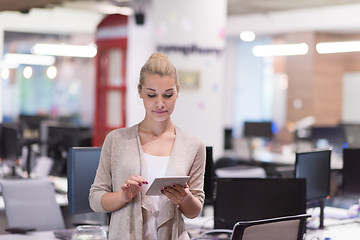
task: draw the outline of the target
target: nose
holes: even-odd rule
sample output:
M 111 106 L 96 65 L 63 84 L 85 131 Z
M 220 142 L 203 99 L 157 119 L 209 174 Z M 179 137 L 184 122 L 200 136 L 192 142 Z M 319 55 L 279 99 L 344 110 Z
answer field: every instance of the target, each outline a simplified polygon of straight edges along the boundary
M 164 107 L 164 100 L 160 95 L 155 104 L 155 105 L 157 109 L 163 109 Z

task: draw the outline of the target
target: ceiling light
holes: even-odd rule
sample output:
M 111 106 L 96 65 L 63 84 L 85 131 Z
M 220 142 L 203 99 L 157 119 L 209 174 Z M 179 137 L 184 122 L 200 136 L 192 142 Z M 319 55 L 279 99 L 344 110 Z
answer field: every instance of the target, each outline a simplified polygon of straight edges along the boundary
M 26 79 L 30 79 L 33 73 L 33 71 L 31 67 L 30 66 L 26 66 L 23 70 L 23 75 Z
M 46 66 L 55 64 L 55 60 L 56 60 L 54 56 L 44 56 L 29 54 L 6 53 L 4 57 L 4 62 L 9 65 L 17 65 L 21 64 L 30 65 L 46 65 Z
M 298 44 L 288 44 L 268 45 L 261 45 L 255 46 L 252 50 L 253 54 L 256 56 L 281 56 L 300 55 L 304 55 L 308 53 L 308 45 L 305 43 L 302 43 Z
M 255 37 L 256 37 L 254 32 L 250 31 L 244 31 L 240 33 L 240 38 L 242 41 L 249 42 L 254 41 Z
M 7 68 L 5 68 L 1 70 L 1 74 L 0 74 L 2 79 L 8 79 L 10 75 L 10 70 Z
M 57 75 L 57 68 L 54 66 L 49 66 L 47 69 L 47 77 L 50 79 L 54 79 Z
M 55 44 L 35 44 L 32 49 L 32 52 L 35 54 L 42 55 L 61 56 L 76 57 L 80 57 L 91 58 L 95 57 L 97 53 L 97 49 L 95 46 L 91 45 L 77 45 Z
M 319 43 L 316 45 L 316 49 L 319 54 L 336 53 L 351 52 L 355 52 L 360 51 L 360 41 L 348 41 L 346 42 L 329 42 Z

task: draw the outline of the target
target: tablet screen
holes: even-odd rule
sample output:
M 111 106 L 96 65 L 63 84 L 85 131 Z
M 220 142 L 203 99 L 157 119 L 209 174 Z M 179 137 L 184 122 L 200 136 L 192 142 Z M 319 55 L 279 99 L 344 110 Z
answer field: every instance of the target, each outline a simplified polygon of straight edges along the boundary
M 177 184 L 183 186 L 184 186 L 189 179 L 191 177 L 187 176 L 168 176 L 164 177 L 160 177 L 156 178 L 155 179 L 145 194 L 151 196 L 162 195 L 161 190 L 163 187 L 170 186 Z

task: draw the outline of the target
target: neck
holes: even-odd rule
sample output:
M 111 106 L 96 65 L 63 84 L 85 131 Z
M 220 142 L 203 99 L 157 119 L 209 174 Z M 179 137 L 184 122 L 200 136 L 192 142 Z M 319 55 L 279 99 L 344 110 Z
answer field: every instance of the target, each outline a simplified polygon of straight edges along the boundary
M 171 120 L 165 121 L 164 122 L 148 121 L 145 119 L 141 122 L 140 122 L 139 126 L 141 130 L 151 133 L 156 136 L 158 136 L 163 134 L 166 132 L 173 132 L 175 131 L 175 127 Z

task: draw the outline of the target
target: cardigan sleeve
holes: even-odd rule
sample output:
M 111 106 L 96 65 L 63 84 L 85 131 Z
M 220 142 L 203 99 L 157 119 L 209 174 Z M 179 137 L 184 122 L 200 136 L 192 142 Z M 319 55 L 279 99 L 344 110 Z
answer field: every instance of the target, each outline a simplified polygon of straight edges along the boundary
M 101 199 L 104 194 L 108 192 L 112 192 L 111 173 L 111 157 L 112 133 L 110 133 L 106 136 L 101 152 L 100 159 L 94 182 L 91 186 L 89 193 L 89 203 L 92 210 L 96 212 L 106 212 L 101 203 Z
M 198 140 L 196 145 L 197 147 L 196 155 L 195 156 L 194 161 L 190 170 L 190 178 L 188 183 L 191 193 L 202 202 L 203 204 L 205 195 L 203 190 L 204 184 L 204 177 L 205 165 L 206 149 L 204 144 L 199 140 Z

